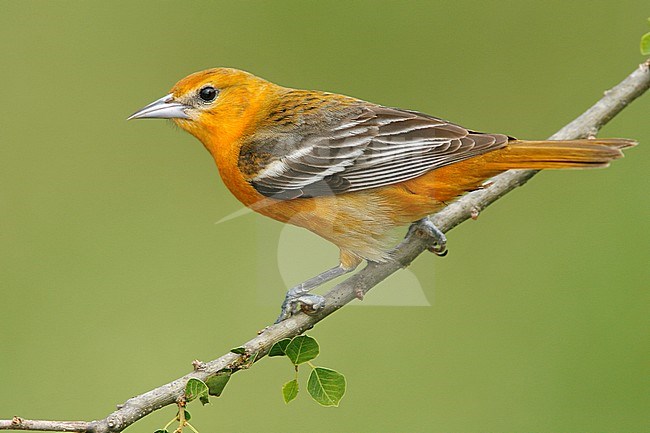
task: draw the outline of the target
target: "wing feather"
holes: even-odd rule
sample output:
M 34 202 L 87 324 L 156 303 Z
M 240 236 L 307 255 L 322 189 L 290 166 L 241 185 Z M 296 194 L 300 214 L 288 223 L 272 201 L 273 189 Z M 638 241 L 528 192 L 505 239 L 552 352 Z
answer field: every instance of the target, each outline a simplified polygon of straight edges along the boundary
M 284 142 L 260 139 L 253 147 L 246 150 L 249 154 L 256 151 L 261 154 L 268 155 L 263 166 L 249 177 L 251 184 L 263 195 L 279 199 L 288 199 L 337 194 L 376 188 L 409 180 L 441 167 L 506 146 L 510 137 L 500 134 L 484 134 L 472 131 L 455 124 L 421 113 L 373 105 L 359 101 L 359 105 L 343 111 L 343 115 L 330 117 L 322 121 L 304 122 L 291 133 L 286 135 Z M 312 111 L 309 115 L 319 116 Z

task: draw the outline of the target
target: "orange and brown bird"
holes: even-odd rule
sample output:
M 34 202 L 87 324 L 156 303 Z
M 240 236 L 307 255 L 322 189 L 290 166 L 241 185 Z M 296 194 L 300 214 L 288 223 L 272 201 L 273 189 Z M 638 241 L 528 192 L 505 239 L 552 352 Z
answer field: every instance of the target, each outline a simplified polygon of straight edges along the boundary
M 445 252 L 446 238 L 426 217 L 464 193 L 479 188 L 488 179 L 508 169 L 531 169 L 603 167 L 622 156 L 621 149 L 633 145 L 634 141 L 623 139 L 588 139 L 564 141 L 524 141 L 506 135 L 477 132 L 439 118 L 414 111 L 388 107 L 333 93 L 286 88 L 237 69 L 217 68 L 195 73 L 179 81 L 166 96 L 148 105 L 128 118 L 168 118 L 200 140 L 213 157 L 226 187 L 247 207 L 279 221 L 303 227 L 334 243 L 340 250 L 340 264 L 288 290 L 278 322 L 290 316 L 301 303 L 317 308 L 322 306 L 323 298 L 307 293 L 323 283 L 353 270 L 364 260 L 379 262 L 390 260 L 391 229 L 416 222 L 435 239 L 434 251 L 441 255 Z

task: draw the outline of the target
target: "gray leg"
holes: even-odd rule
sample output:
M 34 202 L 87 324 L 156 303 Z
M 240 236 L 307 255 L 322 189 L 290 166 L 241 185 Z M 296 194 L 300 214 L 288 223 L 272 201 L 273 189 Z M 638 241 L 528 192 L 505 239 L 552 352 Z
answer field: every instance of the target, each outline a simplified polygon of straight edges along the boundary
M 282 305 L 282 310 L 280 316 L 276 319 L 275 323 L 279 323 L 288 318 L 294 313 L 299 305 L 303 305 L 307 306 L 314 311 L 318 311 L 325 306 L 325 299 L 319 295 L 309 294 L 310 291 L 319 286 L 340 276 L 350 272 L 355 269 L 346 269 L 340 265 L 323 272 L 315 277 L 311 278 L 289 290 L 286 294 L 285 299 Z
M 447 255 L 446 242 L 447 242 L 446 237 L 443 232 L 438 229 L 430 220 L 427 216 L 411 225 L 407 234 L 407 236 L 411 236 L 419 231 L 431 240 L 432 244 L 428 249 L 432 252 L 441 257 Z

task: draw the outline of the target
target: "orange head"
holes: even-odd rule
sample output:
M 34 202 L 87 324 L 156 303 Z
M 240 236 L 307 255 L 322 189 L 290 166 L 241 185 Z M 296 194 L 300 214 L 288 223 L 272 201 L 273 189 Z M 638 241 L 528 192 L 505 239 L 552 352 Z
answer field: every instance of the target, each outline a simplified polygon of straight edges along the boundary
M 277 91 L 280 87 L 246 72 L 228 68 L 214 68 L 192 74 L 176 83 L 169 94 L 157 100 L 132 115 L 127 119 L 146 118 L 158 118 L 171 119 L 179 126 L 196 137 L 214 154 L 217 147 L 224 144 L 229 144 L 241 136 L 245 129 L 255 123 L 264 112 L 263 108 L 268 94 Z

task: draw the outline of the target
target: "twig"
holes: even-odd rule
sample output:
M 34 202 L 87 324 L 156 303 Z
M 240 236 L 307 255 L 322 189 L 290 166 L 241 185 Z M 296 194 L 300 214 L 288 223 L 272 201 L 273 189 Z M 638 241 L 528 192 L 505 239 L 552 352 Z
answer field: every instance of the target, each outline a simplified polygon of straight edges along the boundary
M 11 420 L 0 420 L 0 430 L 68 431 L 102 433 L 119 432 L 150 413 L 168 405 L 175 404 L 183 394 L 186 383 L 192 377 L 205 380 L 224 369 L 238 370 L 245 367 L 248 357 L 255 353 L 255 361 L 266 355 L 272 346 L 281 339 L 296 336 L 311 328 L 318 322 L 356 298 L 358 293 L 365 293 L 381 281 L 399 269 L 407 266 L 426 249 L 426 240 L 413 235 L 396 247 L 393 252 L 394 260 L 383 264 L 370 263 L 364 269 L 336 286 L 325 295 L 327 303 L 325 308 L 314 315 L 298 314 L 279 324 L 268 327 L 264 332 L 243 345 L 248 355 L 228 353 L 217 359 L 207 363 L 195 363 L 195 371 L 169 383 L 128 400 L 105 419 L 87 422 L 79 421 L 33 421 L 15 417 Z M 640 66 L 617 86 L 606 92 L 602 99 L 580 116 L 553 135 L 551 139 L 572 139 L 596 135 L 598 130 L 650 87 L 650 60 Z M 510 170 L 494 178 L 489 187 L 469 193 L 431 217 L 434 224 L 444 232 L 471 218 L 504 195 L 526 182 L 538 172 L 533 170 Z

